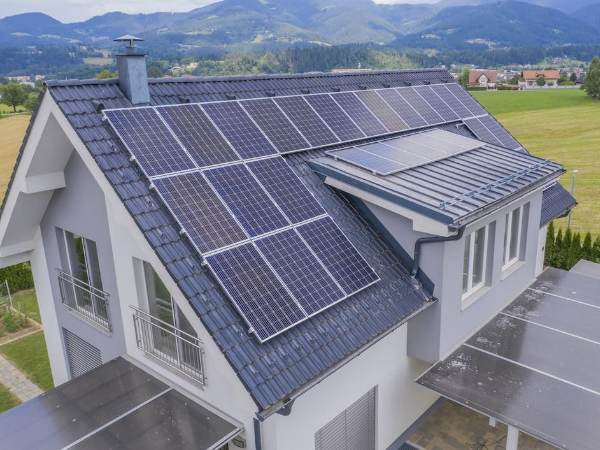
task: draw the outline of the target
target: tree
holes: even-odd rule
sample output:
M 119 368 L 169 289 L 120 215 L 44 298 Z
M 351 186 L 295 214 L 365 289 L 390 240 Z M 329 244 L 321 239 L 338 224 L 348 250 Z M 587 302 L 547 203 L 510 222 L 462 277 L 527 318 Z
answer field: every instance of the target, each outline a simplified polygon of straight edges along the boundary
M 548 226 L 545 245 L 545 264 L 551 266 L 555 266 L 555 232 L 553 222 L 551 222 Z
M 599 263 L 600 263 L 600 236 L 597 236 L 597 237 L 594 242 L 592 249 L 592 261 Z
M 561 261 L 563 250 L 563 235 L 562 228 L 559 228 L 558 232 L 557 233 L 555 241 L 554 260 L 554 266 L 560 268 L 561 266 Z
M 581 258 L 591 261 L 592 261 L 593 257 L 592 250 L 592 237 L 590 232 L 587 232 L 584 238 L 584 239 L 581 252 Z
M 96 79 L 102 80 L 103 79 L 117 78 L 117 74 L 106 69 L 104 69 L 96 74 Z
M 581 236 L 579 232 L 573 234 L 570 246 L 567 253 L 567 263 L 565 269 L 569 270 L 578 262 L 581 257 Z
M 583 87 L 587 94 L 593 98 L 598 99 L 600 98 L 600 57 L 594 57 L 591 62 L 589 67 L 585 81 Z
M 37 93 L 33 92 L 28 94 L 27 99 L 24 103 L 24 105 L 23 105 L 27 110 L 31 112 L 36 109 L 39 99 L 39 94 Z
M 466 68 L 465 67 L 462 71 L 460 76 L 459 77 L 459 82 L 463 87 L 467 88 L 469 83 L 469 76 L 470 70 Z
M 572 72 L 570 75 L 569 80 L 574 83 L 578 82 L 577 81 L 577 76 L 575 72 Z
M 17 107 L 23 104 L 27 99 L 28 95 L 24 88 L 20 84 L 14 83 L 10 83 L 1 86 L 0 93 L 2 98 L 2 102 L 12 107 L 13 108 L 13 112 L 17 113 Z
M 545 76 L 543 75 L 541 75 L 536 78 L 536 84 L 539 86 L 545 86 L 546 82 Z

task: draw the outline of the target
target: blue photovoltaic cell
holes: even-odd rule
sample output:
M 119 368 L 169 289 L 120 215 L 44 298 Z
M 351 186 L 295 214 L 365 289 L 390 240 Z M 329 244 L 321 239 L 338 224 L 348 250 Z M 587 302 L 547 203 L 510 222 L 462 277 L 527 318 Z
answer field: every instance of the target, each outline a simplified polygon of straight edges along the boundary
M 123 110 L 109 110 L 104 112 L 111 125 L 128 149 L 137 160 L 141 167 L 148 176 L 153 176 L 191 169 L 195 167 L 194 163 L 188 156 L 168 129 L 154 109 L 150 108 L 136 108 Z
M 451 121 L 458 120 L 459 116 L 432 90 L 430 86 L 419 86 L 414 88 L 417 93 L 423 97 L 442 118 L 445 121 Z
M 361 150 L 359 147 L 352 147 L 330 153 L 330 155 L 337 159 L 341 160 L 370 171 L 376 174 L 385 176 L 404 169 L 408 166 L 398 162 L 383 158 L 369 152 Z
M 482 115 L 487 113 L 483 107 L 467 92 L 460 86 L 455 83 L 448 83 L 446 86 L 451 93 L 462 103 L 463 103 L 468 110 L 475 116 Z
M 329 94 L 320 94 L 318 95 L 309 95 L 305 97 L 306 100 L 337 135 L 343 141 L 349 141 L 366 137 L 364 133 L 358 128 Z
M 380 135 L 388 133 L 388 131 L 378 120 L 372 113 L 360 100 L 354 93 L 349 92 L 331 94 L 333 98 L 364 133 L 368 136 Z
M 473 116 L 469 109 L 460 102 L 448 89 L 445 85 L 432 85 L 431 88 L 460 118 L 467 118 Z
M 199 172 L 194 172 L 155 180 L 154 184 L 167 205 L 200 252 L 205 253 L 246 239 L 246 235 Z
M 290 225 L 254 178 L 248 169 L 242 163 L 209 170 L 203 172 L 214 188 L 249 235 L 256 236 Z
M 267 155 L 276 154 L 277 152 L 260 129 L 257 127 L 244 110 L 237 102 L 229 101 L 231 102 L 206 103 L 201 106 L 234 148 L 240 155 L 244 159 Z
M 227 142 L 213 125 L 199 106 L 194 104 L 184 105 L 161 107 L 156 109 L 186 149 L 190 155 L 200 167 L 223 163 L 238 160 L 239 158 Z
M 299 233 L 348 295 L 355 292 L 378 280 L 377 275 L 353 246 L 331 218 L 327 217 L 303 225 L 298 228 Z
M 264 98 L 239 102 L 275 146 L 281 153 L 307 148 L 311 146 L 296 129 L 272 99 L 265 99 Z
M 501 145 L 507 148 L 516 149 L 520 147 L 520 145 L 495 119 L 488 115 L 484 116 L 479 118 L 479 119 L 483 125 L 489 129 L 491 133 L 495 136 L 498 141 L 500 141 Z
M 426 120 L 429 125 L 443 123 L 444 121 L 440 115 L 411 87 L 407 88 L 397 88 L 396 91 Z
M 467 119 L 463 121 L 467 126 L 475 135 L 479 140 L 490 143 L 496 145 L 501 145 L 501 143 L 487 127 L 477 118 L 473 118 L 471 119 Z
M 209 266 L 249 325 L 261 341 L 265 341 L 307 317 L 298 306 L 252 244 L 246 244 L 205 258 Z
M 411 128 L 419 128 L 427 125 L 427 123 L 403 97 L 401 97 L 395 89 L 383 89 L 378 92 L 394 110 Z
M 275 157 L 256 161 L 248 163 L 248 167 L 288 218 L 293 223 L 297 223 L 326 213 L 323 209 L 301 181 L 281 157 Z
M 366 90 L 364 91 L 356 92 L 356 94 L 379 120 L 385 125 L 389 131 L 400 131 L 408 128 L 408 126 L 383 99 L 383 98 L 379 96 L 377 92 L 373 90 Z
M 314 111 L 306 101 L 301 96 L 295 96 L 291 97 L 285 97 L 275 98 L 276 102 L 309 142 L 313 146 L 320 146 L 335 143 L 339 141 L 338 139 L 319 116 Z
M 256 242 L 259 249 L 309 316 L 342 299 L 345 295 L 306 245 L 293 229 L 266 237 Z

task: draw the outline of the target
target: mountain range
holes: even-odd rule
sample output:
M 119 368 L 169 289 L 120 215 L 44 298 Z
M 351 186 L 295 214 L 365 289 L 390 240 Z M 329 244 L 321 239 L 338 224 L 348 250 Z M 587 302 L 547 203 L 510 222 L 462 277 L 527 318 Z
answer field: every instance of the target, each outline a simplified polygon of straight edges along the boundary
M 176 49 L 182 51 L 198 49 L 236 49 L 284 46 L 292 44 L 318 43 L 325 45 L 368 42 L 434 49 L 460 48 L 537 47 L 592 44 L 600 43 L 600 4 L 590 0 L 537 0 L 531 2 L 484 0 L 444 0 L 436 4 L 377 4 L 369 0 L 223 0 L 217 3 L 183 13 L 127 14 L 114 12 L 76 23 L 63 23 L 43 13 L 28 13 L 0 19 L 0 47 L 85 45 L 97 48 L 109 47 L 113 38 L 125 34 L 136 34 L 144 38 L 148 47 Z

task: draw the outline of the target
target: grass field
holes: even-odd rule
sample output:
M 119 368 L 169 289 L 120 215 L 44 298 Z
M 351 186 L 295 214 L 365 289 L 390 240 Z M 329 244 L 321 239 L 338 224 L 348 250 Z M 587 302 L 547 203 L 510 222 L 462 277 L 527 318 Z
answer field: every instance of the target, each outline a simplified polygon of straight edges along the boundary
M 537 91 L 517 91 L 473 92 L 477 99 L 534 155 L 559 162 L 569 171 L 561 180 L 564 186 L 570 189 L 571 170 L 577 169 L 575 193 L 579 204 L 574 211 L 572 219 L 572 229 L 584 232 L 589 231 L 596 235 L 600 234 L 600 102 L 587 97 L 582 90 L 541 90 Z M 566 227 L 566 219 L 559 221 L 560 226 Z
M 17 153 L 19 149 L 29 122 L 30 117 L 27 115 L 19 115 L 0 119 L 0 197 L 2 199 L 11 175 Z
M 19 291 L 13 295 L 13 306 L 17 309 L 25 314 L 30 318 L 39 323 L 41 323 L 41 319 L 38 305 L 35 292 L 32 288 L 27 290 Z
M 11 343 L 0 346 L 0 352 L 24 373 L 32 381 L 45 391 L 54 387 L 48 356 L 46 345 L 43 332 L 40 332 L 20 339 Z
M 19 399 L 16 398 L 5 386 L 0 384 L 0 413 L 12 408 L 20 403 Z

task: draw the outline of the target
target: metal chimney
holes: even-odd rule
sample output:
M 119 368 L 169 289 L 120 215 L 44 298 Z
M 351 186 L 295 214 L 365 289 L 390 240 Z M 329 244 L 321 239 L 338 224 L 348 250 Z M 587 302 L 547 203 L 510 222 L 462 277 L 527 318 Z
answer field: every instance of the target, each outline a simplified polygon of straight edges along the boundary
M 126 35 L 115 39 L 115 42 L 124 43 L 126 44 L 122 52 L 117 55 L 117 64 L 119 76 L 119 83 L 120 87 L 125 94 L 134 105 L 147 104 L 150 102 L 146 62 L 146 54 L 141 51 L 136 47 L 136 43 L 144 40 L 131 35 Z

